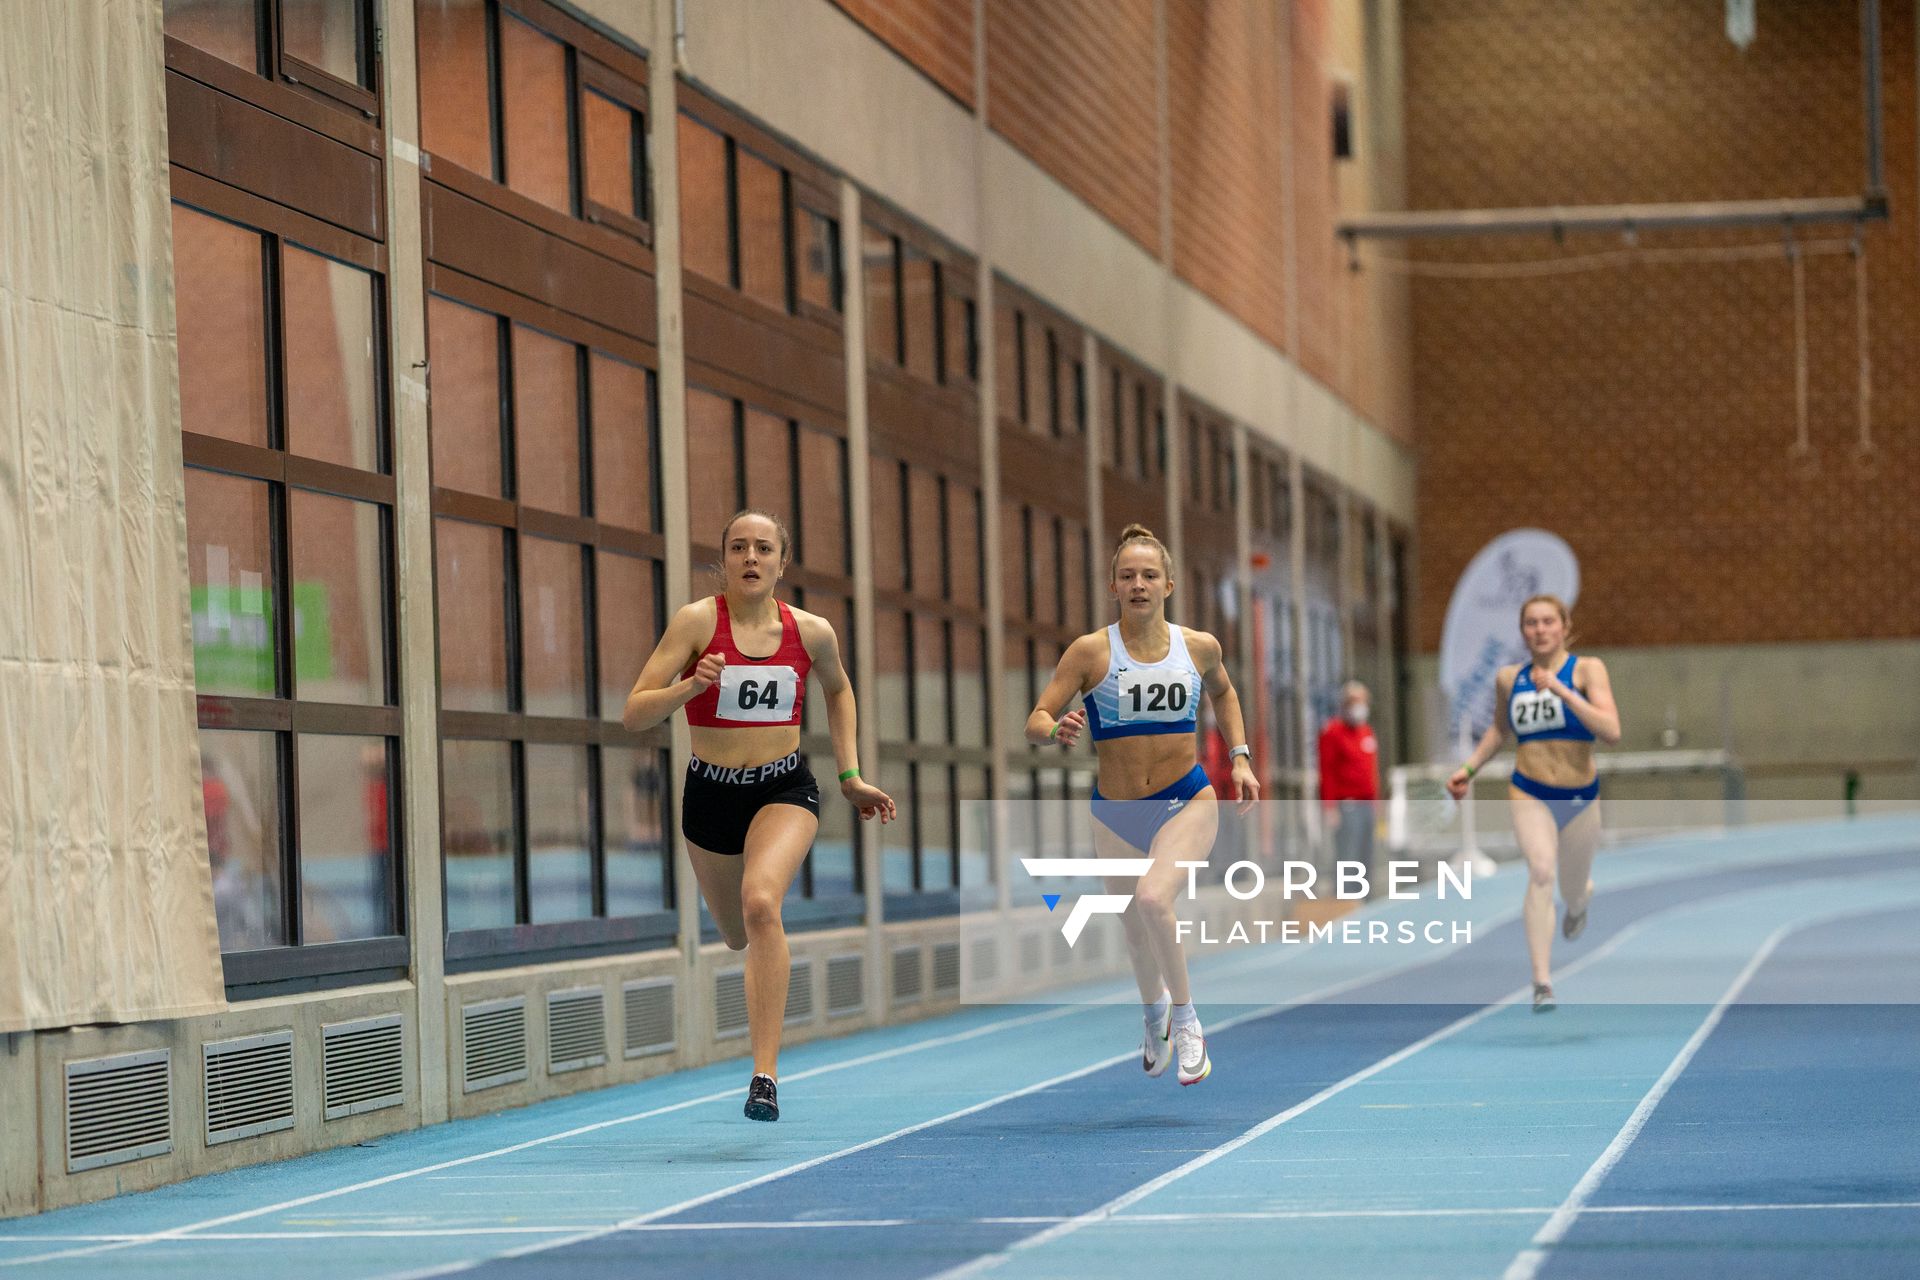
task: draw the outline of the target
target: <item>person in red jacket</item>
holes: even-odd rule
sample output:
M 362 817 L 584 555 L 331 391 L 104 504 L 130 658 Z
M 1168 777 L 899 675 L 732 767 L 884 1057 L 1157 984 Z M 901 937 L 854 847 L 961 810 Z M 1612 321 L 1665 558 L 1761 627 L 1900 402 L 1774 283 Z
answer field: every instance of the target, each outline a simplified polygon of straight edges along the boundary
M 1334 833 L 1338 860 L 1362 862 L 1368 869 L 1368 884 L 1373 882 L 1373 850 L 1376 808 L 1379 795 L 1378 742 L 1369 721 L 1371 695 L 1363 682 L 1351 681 L 1342 687 L 1341 715 L 1324 726 L 1319 741 L 1320 796 L 1329 829 Z

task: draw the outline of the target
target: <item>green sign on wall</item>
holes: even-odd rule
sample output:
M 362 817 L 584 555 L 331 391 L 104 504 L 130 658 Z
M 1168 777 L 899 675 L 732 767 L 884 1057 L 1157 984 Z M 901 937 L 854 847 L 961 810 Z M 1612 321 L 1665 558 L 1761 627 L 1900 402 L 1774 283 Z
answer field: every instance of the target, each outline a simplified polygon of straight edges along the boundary
M 196 684 L 203 692 L 274 695 L 273 641 L 270 594 L 263 588 L 195 586 L 191 593 Z M 333 662 L 327 589 L 324 581 L 295 582 L 292 591 L 295 675 L 300 680 L 323 680 L 333 676 Z

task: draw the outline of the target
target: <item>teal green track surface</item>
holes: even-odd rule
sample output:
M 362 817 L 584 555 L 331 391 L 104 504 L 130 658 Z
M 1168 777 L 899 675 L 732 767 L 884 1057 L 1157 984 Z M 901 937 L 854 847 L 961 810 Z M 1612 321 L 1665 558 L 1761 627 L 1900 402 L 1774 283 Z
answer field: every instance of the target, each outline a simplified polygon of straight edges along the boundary
M 1191 1089 L 1140 1072 L 1138 1007 L 1117 983 L 1052 1006 L 971 1007 L 941 1018 L 792 1047 L 782 1056 L 781 1122 L 757 1126 L 740 1117 L 748 1068 L 737 1061 L 0 1225 L 0 1275 L 79 1277 L 671 1277 L 678 1280 L 997 1276 L 1071 1280 L 1161 1271 L 1179 1277 L 1916 1277 L 1920 1262 L 1920 822 L 1894 819 L 1752 830 L 1603 852 L 1587 935 L 1556 947 L 1557 1012 L 1531 1013 L 1517 910 L 1523 878 L 1511 871 L 1482 882 L 1455 914 L 1474 923 L 1472 943 L 1431 947 L 1331 945 L 1209 948 L 1193 966 L 1215 1072 Z M 1370 907 L 1360 919 L 1412 918 L 1410 903 Z

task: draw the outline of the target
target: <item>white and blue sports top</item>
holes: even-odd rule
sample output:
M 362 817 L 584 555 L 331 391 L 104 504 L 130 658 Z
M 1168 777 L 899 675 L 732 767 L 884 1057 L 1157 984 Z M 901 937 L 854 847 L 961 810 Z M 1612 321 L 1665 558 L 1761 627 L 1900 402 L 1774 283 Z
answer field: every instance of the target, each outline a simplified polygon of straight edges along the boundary
M 1519 742 L 1555 740 L 1595 741 L 1595 734 L 1565 706 L 1564 700 L 1550 691 L 1536 688 L 1532 675 L 1532 667 L 1530 663 L 1521 665 L 1510 694 L 1508 715 Z M 1562 684 L 1572 689 L 1577 657 L 1570 654 L 1556 676 Z
M 1095 742 L 1118 737 L 1196 732 L 1197 705 L 1201 689 L 1200 675 L 1189 652 L 1181 626 L 1169 623 L 1169 653 L 1156 664 L 1141 663 L 1128 654 L 1117 622 L 1107 628 L 1110 658 L 1106 675 L 1085 698 L 1090 733 Z

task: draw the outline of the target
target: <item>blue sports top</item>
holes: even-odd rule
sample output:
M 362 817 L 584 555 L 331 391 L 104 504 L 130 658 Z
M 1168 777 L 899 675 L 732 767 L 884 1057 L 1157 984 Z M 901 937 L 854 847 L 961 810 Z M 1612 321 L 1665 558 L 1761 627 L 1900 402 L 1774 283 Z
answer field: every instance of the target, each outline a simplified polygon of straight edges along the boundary
M 1564 700 L 1552 692 L 1536 688 L 1532 675 L 1532 664 L 1522 664 L 1509 695 L 1508 716 L 1519 742 L 1554 740 L 1595 741 L 1595 734 L 1565 706 Z M 1556 676 L 1562 684 L 1572 689 L 1577 656 L 1570 654 Z
M 1117 622 L 1107 628 L 1110 655 L 1107 673 L 1085 699 L 1090 733 L 1095 742 L 1118 737 L 1182 733 L 1194 735 L 1201 682 L 1179 624 L 1169 624 L 1169 651 L 1163 659 L 1153 665 L 1137 661 L 1127 651 Z

